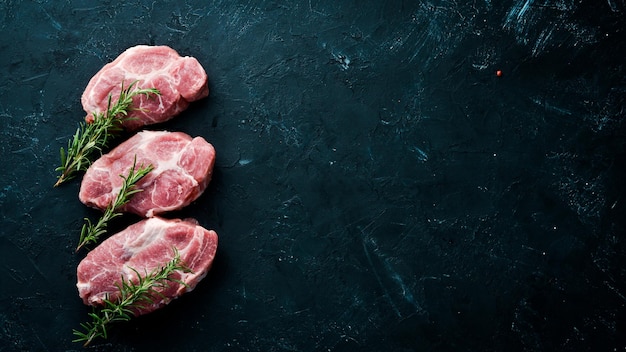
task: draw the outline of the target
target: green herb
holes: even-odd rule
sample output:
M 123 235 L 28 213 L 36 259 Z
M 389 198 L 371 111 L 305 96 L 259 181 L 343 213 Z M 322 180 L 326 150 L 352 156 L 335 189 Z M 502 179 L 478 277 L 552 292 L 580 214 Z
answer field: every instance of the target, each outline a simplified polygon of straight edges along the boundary
M 85 347 L 95 338 L 100 337 L 106 339 L 108 335 L 107 328 L 111 323 L 128 321 L 134 316 L 137 309 L 141 309 L 148 305 L 154 304 L 156 300 L 163 298 L 163 296 L 158 289 L 166 289 L 171 281 L 186 286 L 186 284 L 179 280 L 170 277 L 175 271 L 190 272 L 192 271 L 184 265 L 176 248 L 174 248 L 174 258 L 168 262 L 162 267 L 147 273 L 142 277 L 136 269 L 130 268 L 136 273 L 138 278 L 136 283 L 121 277 L 121 283 L 117 285 L 119 297 L 114 301 L 105 299 L 103 308 L 95 309 L 89 315 L 92 321 L 87 323 L 80 323 L 84 331 L 72 330 L 76 338 L 73 342 L 84 342 Z
M 136 183 L 140 180 L 154 168 L 151 164 L 146 167 L 142 166 L 136 171 L 136 156 L 130 169 L 127 176 L 119 175 L 124 181 L 114 201 L 107 206 L 102 217 L 94 224 L 87 218 L 85 218 L 86 223 L 82 226 L 79 243 L 76 252 L 86 244 L 96 242 L 101 235 L 105 234 L 108 222 L 112 219 L 121 215 L 120 208 L 129 202 L 133 195 L 143 190 L 134 187 Z
M 61 146 L 60 151 L 61 165 L 54 170 L 60 172 L 55 187 L 68 180 L 73 178 L 75 173 L 86 170 L 94 159 L 108 146 L 109 141 L 123 130 L 123 122 L 129 119 L 127 114 L 131 111 L 136 109 L 131 107 L 134 96 L 141 94 L 149 97 L 151 94 L 160 95 L 160 91 L 154 88 L 146 89 L 133 89 L 138 81 L 134 81 L 125 89 L 123 81 L 119 98 L 115 104 L 112 103 L 112 97 L 110 93 L 108 99 L 107 110 L 103 113 L 93 113 L 94 119 L 92 123 L 81 122 L 72 139 L 68 140 L 67 151 Z

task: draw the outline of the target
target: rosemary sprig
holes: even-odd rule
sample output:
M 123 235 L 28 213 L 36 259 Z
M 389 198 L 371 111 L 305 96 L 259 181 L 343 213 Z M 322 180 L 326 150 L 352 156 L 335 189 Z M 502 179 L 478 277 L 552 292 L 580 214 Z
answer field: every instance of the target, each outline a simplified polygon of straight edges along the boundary
M 187 286 L 184 282 L 172 278 L 171 275 L 176 271 L 181 271 L 187 273 L 191 271 L 182 261 L 176 248 L 174 247 L 174 258 L 161 267 L 147 273 L 142 277 L 136 269 L 130 268 L 136 273 L 138 278 L 136 283 L 125 279 L 122 275 L 121 282 L 117 285 L 119 297 L 114 301 L 105 298 L 103 307 L 90 313 L 91 322 L 80 323 L 85 333 L 74 329 L 73 334 L 77 337 L 72 342 L 84 342 L 85 347 L 94 339 L 98 337 L 106 339 L 108 335 L 107 328 L 111 323 L 129 321 L 135 314 L 136 309 L 144 309 L 146 304 L 150 305 L 155 303 L 155 299 L 161 299 L 163 296 L 158 289 L 166 289 L 172 281 L 173 282 Z
M 126 89 L 122 81 L 119 98 L 113 105 L 111 93 L 108 97 L 107 110 L 103 113 L 94 112 L 94 121 L 90 123 L 81 122 L 74 135 L 68 142 L 67 151 L 61 146 L 60 151 L 61 165 L 54 170 L 60 172 L 55 187 L 68 180 L 74 178 L 74 173 L 86 170 L 96 156 L 98 152 L 101 154 L 104 148 L 108 146 L 109 141 L 123 130 L 122 124 L 126 120 L 129 112 L 136 109 L 131 106 L 133 101 L 133 97 L 137 95 L 142 94 L 149 97 L 151 94 L 160 95 L 160 91 L 155 88 L 145 89 L 134 89 L 137 81 L 133 81 Z
M 89 218 L 85 218 L 86 223 L 82 227 L 78 246 L 76 250 L 77 252 L 86 244 L 96 242 L 100 236 L 106 233 L 107 225 L 110 220 L 122 214 L 119 209 L 130 201 L 133 195 L 143 190 L 134 187 L 136 183 L 140 180 L 153 169 L 153 165 L 143 166 L 136 170 L 136 156 L 130 169 L 127 176 L 119 175 L 124 181 L 121 188 L 114 201 L 108 205 L 103 215 L 94 225 Z

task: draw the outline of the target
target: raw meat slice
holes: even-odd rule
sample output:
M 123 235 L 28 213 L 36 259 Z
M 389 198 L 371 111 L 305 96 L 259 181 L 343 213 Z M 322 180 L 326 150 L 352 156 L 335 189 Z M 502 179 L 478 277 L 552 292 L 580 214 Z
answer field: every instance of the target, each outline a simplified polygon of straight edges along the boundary
M 156 290 L 164 296 L 156 295 L 154 303 L 134 310 L 135 315 L 145 314 L 160 308 L 181 295 L 194 289 L 200 280 L 204 278 L 210 268 L 216 253 L 218 239 L 217 232 L 200 227 L 195 219 L 182 220 L 178 219 L 171 220 L 155 217 L 149 219 L 145 219 L 108 238 L 87 254 L 77 267 L 77 286 L 79 294 L 85 304 L 95 306 L 102 305 L 104 298 L 113 301 L 119 298 L 119 285 L 123 276 L 126 281 L 137 283 L 137 274 L 134 270 L 143 275 L 159 269 L 175 257 L 173 247 L 178 251 L 181 261 L 193 272 L 185 273 L 177 271 L 170 277 L 184 282 L 187 286 L 174 282 L 169 282 L 168 287 Z
M 94 120 L 93 112 L 101 113 L 107 110 L 108 98 L 111 93 L 113 104 L 118 100 L 122 82 L 126 88 L 133 82 L 137 81 L 135 88 L 157 88 L 160 92 L 160 96 L 150 96 L 138 95 L 133 98 L 133 111 L 127 116 L 135 119 L 124 122 L 124 126 L 130 130 L 135 130 L 142 126 L 167 121 L 187 108 L 190 102 L 206 97 L 209 93 L 206 72 L 196 58 L 186 56 L 182 57 L 172 48 L 165 46 L 153 46 L 139 45 L 128 49 L 113 61 L 105 65 L 89 82 L 82 96 L 81 101 L 84 109 L 87 113 L 86 119 L 88 123 Z
M 119 175 L 127 176 L 136 156 L 136 168 L 152 164 L 154 169 L 140 180 L 136 185 L 142 192 L 136 193 L 121 211 L 134 213 L 144 217 L 150 217 L 170 211 L 179 210 L 198 198 L 205 190 L 211 178 L 215 159 L 215 151 L 212 145 L 201 137 L 193 138 L 183 132 L 151 131 L 141 131 L 95 161 L 87 170 L 82 181 L 79 194 L 80 201 L 89 206 L 103 210 L 116 199 L 124 180 Z

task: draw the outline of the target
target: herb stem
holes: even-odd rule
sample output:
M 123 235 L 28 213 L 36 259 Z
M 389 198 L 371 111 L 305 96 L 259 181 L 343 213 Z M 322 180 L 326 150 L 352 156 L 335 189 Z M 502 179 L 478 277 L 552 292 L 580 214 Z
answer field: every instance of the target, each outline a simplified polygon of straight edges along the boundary
M 84 346 L 89 345 L 95 338 L 100 337 L 106 339 L 108 335 L 107 328 L 111 323 L 129 321 L 136 313 L 137 309 L 144 308 L 144 304 L 154 304 L 156 299 L 163 298 L 158 289 L 166 289 L 172 281 L 173 282 L 187 286 L 184 282 L 170 277 L 176 271 L 180 271 L 188 273 L 192 271 L 181 261 L 178 250 L 174 247 L 174 257 L 163 266 L 141 276 L 137 269 L 129 268 L 137 274 L 137 283 L 123 277 L 122 275 L 121 282 L 117 285 L 118 291 L 118 297 L 114 300 L 104 299 L 104 306 L 100 309 L 95 309 L 89 315 L 93 321 L 86 323 L 81 323 L 81 326 L 85 331 L 72 330 L 76 338 L 73 342 L 84 342 Z
M 134 187 L 139 180 L 140 180 L 153 169 L 153 165 L 143 166 L 136 170 L 136 155 L 127 176 L 118 175 L 124 180 L 118 194 L 113 202 L 108 205 L 103 214 L 94 225 L 89 218 L 85 218 L 86 223 L 82 226 L 79 242 L 75 252 L 77 252 L 85 245 L 91 243 L 95 243 L 101 235 L 105 234 L 107 230 L 107 225 L 110 220 L 121 215 L 120 208 L 129 202 L 133 195 L 143 190 Z
M 60 172 L 58 179 L 54 186 L 58 186 L 64 182 L 73 178 L 76 172 L 85 171 L 96 157 L 98 153 L 101 154 L 108 145 L 109 141 L 117 135 L 123 130 L 123 122 L 129 119 L 128 116 L 129 112 L 137 109 L 132 107 L 133 97 L 140 94 L 147 96 L 154 95 L 160 95 L 160 91 L 155 88 L 145 89 L 134 89 L 136 85 L 137 81 L 133 81 L 126 89 L 123 81 L 121 85 L 121 89 L 118 100 L 113 104 L 111 93 L 108 97 L 107 110 L 103 113 L 93 112 L 94 120 L 92 123 L 81 122 L 72 138 L 68 141 L 67 150 L 62 147 L 60 149 L 61 166 L 57 167 L 55 171 Z

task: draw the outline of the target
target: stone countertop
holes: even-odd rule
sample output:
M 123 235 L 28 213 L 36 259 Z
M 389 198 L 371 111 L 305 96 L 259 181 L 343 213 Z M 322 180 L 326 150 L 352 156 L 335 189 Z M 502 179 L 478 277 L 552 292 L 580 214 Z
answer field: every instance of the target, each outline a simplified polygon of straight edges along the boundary
M 173 120 L 149 129 L 176 130 L 205 137 L 217 150 L 216 173 L 206 192 L 194 203 L 171 217 L 192 217 L 220 234 L 220 243 L 212 271 L 195 289 L 160 311 L 111 327 L 109 339 L 93 343 L 97 351 L 469 351 L 621 350 L 626 346 L 625 204 L 625 80 L 624 1 L 477 1 L 203 1 L 159 2 L 139 0 L 126 2 L 108 1 L 96 6 L 87 1 L 0 2 L 0 149 L 0 281 L 0 351 L 47 351 L 82 350 L 71 334 L 90 313 L 76 294 L 76 266 L 85 253 L 73 253 L 84 218 L 99 215 L 78 202 L 79 179 L 53 189 L 60 152 L 84 116 L 79 99 L 90 77 L 127 48 L 138 44 L 167 45 L 200 61 L 209 75 L 210 94 Z M 138 219 L 128 215 L 110 226 L 116 230 Z

